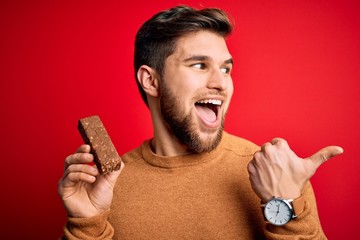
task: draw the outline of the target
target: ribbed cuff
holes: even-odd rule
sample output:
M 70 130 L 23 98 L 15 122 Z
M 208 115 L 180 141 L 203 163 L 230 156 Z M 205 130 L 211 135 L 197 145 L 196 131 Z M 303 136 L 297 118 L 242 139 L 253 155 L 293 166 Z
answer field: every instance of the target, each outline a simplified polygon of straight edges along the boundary
M 82 239 L 93 238 L 101 236 L 106 230 L 108 226 L 107 219 L 110 213 L 110 209 L 106 211 L 93 217 L 87 218 L 77 218 L 69 217 L 68 220 L 67 225 L 67 229 L 71 235 Z

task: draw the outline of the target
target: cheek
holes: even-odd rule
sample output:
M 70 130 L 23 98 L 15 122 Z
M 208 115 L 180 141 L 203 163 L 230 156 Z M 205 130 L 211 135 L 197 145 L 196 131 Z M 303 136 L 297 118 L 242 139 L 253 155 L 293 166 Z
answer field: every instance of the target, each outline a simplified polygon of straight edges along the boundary
M 228 99 L 224 109 L 224 112 L 227 112 L 228 109 L 233 95 L 234 89 L 232 81 L 229 81 L 229 82 L 226 92 L 227 96 L 227 100 Z
M 230 94 L 231 96 L 234 90 L 234 87 L 233 82 L 231 77 L 230 76 L 228 83 L 228 91 L 232 93 Z
M 193 98 L 200 92 L 204 89 L 204 86 L 201 85 L 199 79 L 182 78 L 180 83 L 174 84 L 172 91 L 174 94 L 175 97 L 176 95 L 178 99 L 182 99 L 182 101 L 193 101 Z
M 165 81 L 166 88 L 171 89 L 171 92 L 176 95 L 179 96 L 185 95 L 192 91 L 193 91 L 198 88 L 199 81 L 195 81 L 198 80 L 192 76 L 181 71 L 176 71 L 178 72 L 172 72 L 171 78 L 166 78 L 167 83 Z
M 228 84 L 227 91 L 227 95 L 229 99 L 229 101 L 232 97 L 234 90 L 234 88 L 232 80 L 230 80 Z

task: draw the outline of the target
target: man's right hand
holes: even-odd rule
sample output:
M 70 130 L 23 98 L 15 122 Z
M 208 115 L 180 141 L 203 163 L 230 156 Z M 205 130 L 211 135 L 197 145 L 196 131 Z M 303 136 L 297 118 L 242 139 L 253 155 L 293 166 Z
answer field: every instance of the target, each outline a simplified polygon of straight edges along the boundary
M 63 202 L 65 208 L 69 217 L 91 217 L 99 214 L 109 209 L 113 198 L 113 190 L 115 183 L 125 164 L 122 164 L 121 169 L 101 176 L 96 166 L 90 164 L 93 160 L 93 156 L 90 152 L 90 145 L 82 145 L 76 152 L 65 159 L 64 170 L 64 174 L 60 180 L 58 186 L 58 192 Z

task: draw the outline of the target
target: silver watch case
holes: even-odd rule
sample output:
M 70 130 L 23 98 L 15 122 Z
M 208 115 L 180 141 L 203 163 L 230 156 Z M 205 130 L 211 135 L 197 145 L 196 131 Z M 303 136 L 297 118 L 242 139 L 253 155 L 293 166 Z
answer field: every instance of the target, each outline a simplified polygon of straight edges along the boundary
M 286 224 L 292 219 L 296 217 L 294 214 L 294 210 L 292 204 L 293 199 L 285 199 L 273 197 L 270 201 L 263 205 L 264 209 L 264 216 L 267 221 L 272 224 L 278 226 L 282 226 Z

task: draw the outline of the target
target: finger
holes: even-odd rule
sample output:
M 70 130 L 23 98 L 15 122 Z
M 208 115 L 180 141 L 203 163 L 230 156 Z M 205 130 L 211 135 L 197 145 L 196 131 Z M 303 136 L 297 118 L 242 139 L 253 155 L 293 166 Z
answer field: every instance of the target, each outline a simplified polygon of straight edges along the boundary
M 255 171 L 254 160 L 252 160 L 248 163 L 247 168 L 248 172 L 250 175 L 255 173 Z
M 264 143 L 261 147 L 261 151 L 259 152 L 267 152 L 268 150 L 272 145 L 270 142 L 268 142 Z
M 343 153 L 343 149 L 341 147 L 335 146 L 329 146 L 322 149 L 307 159 L 310 159 L 316 167 L 317 168 L 329 159 Z
M 93 183 L 96 181 L 96 176 L 91 175 L 83 172 L 70 172 L 66 177 L 62 178 L 61 183 L 62 187 L 64 188 L 71 187 L 75 185 L 80 182 Z
M 76 153 L 69 156 L 65 159 L 64 168 L 65 169 L 67 169 L 70 165 L 75 164 L 85 164 L 90 163 L 93 161 L 94 157 L 92 154 L 88 153 L 82 153 L 78 152 L 80 153 Z
M 272 139 L 271 143 L 272 145 L 283 146 L 288 146 L 288 144 L 286 140 L 282 138 L 275 138 L 273 139 Z
M 91 149 L 90 145 L 86 144 L 84 144 L 80 146 L 76 151 L 76 153 L 90 153 Z
M 85 164 L 72 164 L 66 169 L 64 173 L 64 177 L 65 177 L 69 174 L 73 172 L 82 172 L 90 175 L 95 176 L 99 175 L 99 172 L 96 166 L 92 166 Z

